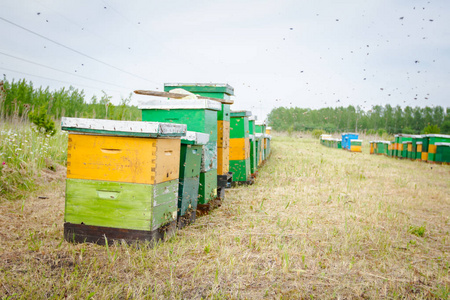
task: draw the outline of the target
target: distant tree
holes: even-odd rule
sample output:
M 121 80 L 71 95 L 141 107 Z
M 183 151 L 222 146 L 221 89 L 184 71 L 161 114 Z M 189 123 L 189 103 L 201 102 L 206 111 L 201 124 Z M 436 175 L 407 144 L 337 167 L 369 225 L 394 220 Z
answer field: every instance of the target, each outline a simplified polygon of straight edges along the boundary
M 450 120 L 449 120 L 442 122 L 442 125 L 440 129 L 441 129 L 441 133 L 448 134 L 450 134 Z

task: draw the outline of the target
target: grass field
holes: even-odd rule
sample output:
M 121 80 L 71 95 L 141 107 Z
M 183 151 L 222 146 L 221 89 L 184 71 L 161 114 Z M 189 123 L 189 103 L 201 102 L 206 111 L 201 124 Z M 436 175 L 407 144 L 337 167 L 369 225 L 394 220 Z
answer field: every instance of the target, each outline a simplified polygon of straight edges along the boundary
M 228 190 L 222 206 L 181 231 L 167 242 L 154 247 L 121 245 L 107 247 L 88 244 L 71 244 L 63 241 L 64 187 L 64 170 L 57 171 L 60 176 L 38 194 L 23 201 L 5 201 L 0 204 L 0 295 L 7 299 L 60 299 L 152 298 L 159 299 L 287 299 L 310 298 L 322 299 L 337 298 L 384 299 L 449 298 L 450 289 L 450 167 L 369 155 L 367 140 L 363 154 L 327 148 L 307 136 L 294 135 L 290 137 L 279 135 L 272 139 L 272 156 L 260 171 L 256 184 Z

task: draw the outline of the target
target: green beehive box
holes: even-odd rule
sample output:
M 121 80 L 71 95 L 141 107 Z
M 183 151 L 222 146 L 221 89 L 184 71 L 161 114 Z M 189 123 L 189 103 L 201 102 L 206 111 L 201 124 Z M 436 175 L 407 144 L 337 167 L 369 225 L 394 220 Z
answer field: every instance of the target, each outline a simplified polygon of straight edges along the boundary
M 450 164 L 450 143 L 444 142 L 436 142 L 435 145 L 436 147 L 435 162 L 439 163 Z
M 200 176 L 199 199 L 198 204 L 205 205 L 209 204 L 210 201 L 216 198 L 217 194 L 217 171 L 216 169 L 206 172 L 202 172 L 201 171 Z
M 383 155 L 388 156 L 389 151 L 389 147 L 390 143 L 389 141 L 383 141 Z
M 249 128 L 250 148 L 250 164 L 251 174 L 255 174 L 257 170 L 257 148 L 255 133 L 255 118 L 253 117 L 249 117 Z
M 149 100 L 139 107 L 142 111 L 142 121 L 151 121 L 171 123 L 182 124 L 187 124 L 187 131 L 192 131 L 209 134 L 209 141 L 217 141 L 217 111 L 221 110 L 221 104 L 218 102 L 210 100 L 199 99 L 179 100 L 159 100 Z
M 409 141 L 402 141 L 402 150 L 400 156 L 400 158 L 407 158 L 407 154 L 408 144 Z
M 422 136 L 420 135 L 413 135 L 412 138 L 412 148 L 411 159 L 414 160 L 420 160 L 421 158 L 419 152 L 423 152 L 422 151 Z M 419 150 L 420 148 L 420 151 Z
M 66 184 L 66 195 L 65 222 L 95 226 L 150 231 L 155 230 L 164 225 L 176 219 L 177 215 L 177 207 L 178 179 L 153 185 L 78 179 L 67 179 Z
M 216 175 L 215 183 L 209 182 L 203 180 L 209 180 L 209 176 L 200 174 L 200 199 L 199 204 L 206 204 L 211 200 L 215 199 L 217 195 L 217 158 L 217 129 L 217 113 L 221 108 L 221 103 L 215 101 L 202 99 L 176 100 L 158 100 L 149 100 L 139 107 L 142 111 L 142 121 L 159 121 L 164 122 L 186 124 L 187 130 L 192 131 L 209 134 L 209 144 L 211 147 L 206 146 L 202 160 L 205 172 L 211 173 L 213 170 Z
M 436 143 L 450 143 L 450 135 L 433 134 L 429 134 L 427 135 L 428 139 L 428 156 L 427 160 L 428 162 L 432 162 L 436 161 L 436 149 L 437 151 Z
M 230 172 L 233 172 L 233 182 L 250 183 L 254 180 L 251 174 L 250 152 L 251 148 L 249 135 L 250 131 L 249 126 L 249 117 L 251 116 L 251 112 L 247 111 L 231 111 L 230 130 Z
M 208 167 L 208 162 L 203 161 L 204 171 L 210 170 L 214 168 L 217 169 L 218 176 L 217 180 L 218 194 L 218 198 L 223 198 L 225 187 L 229 185 L 232 179 L 231 173 L 229 171 L 229 140 L 230 104 L 220 103 L 221 109 L 217 111 L 217 144 L 215 154 L 215 159 L 214 166 Z M 169 92 L 175 89 L 183 89 L 197 95 L 212 98 L 228 100 L 234 95 L 234 88 L 228 84 L 220 83 L 164 83 L 164 91 Z M 212 150 L 212 144 L 206 147 L 205 151 Z
M 213 169 L 217 169 L 217 143 L 213 141 L 214 142 L 209 141 L 206 145 L 203 146 L 203 152 L 201 164 L 201 172 L 205 172 L 209 171 Z
M 410 141 L 406 141 L 406 158 L 411 159 L 413 158 L 413 147 L 412 140 Z
M 250 161 L 251 160 L 248 159 L 244 160 L 236 160 L 230 161 L 230 170 L 233 170 L 233 182 L 238 183 L 250 183 L 251 180 L 250 175 Z
M 104 244 L 106 236 L 110 242 L 114 240 L 123 239 L 129 242 L 136 240 L 157 240 L 163 237 L 159 235 L 158 229 L 177 220 L 177 205 L 178 179 L 152 185 L 117 182 L 76 179 L 66 179 L 66 188 L 65 220 L 64 233 L 66 240 L 80 242 L 92 242 Z
M 234 88 L 227 84 L 217 83 L 164 83 L 164 91 L 168 92 L 172 90 L 177 88 L 181 88 L 190 92 L 201 96 L 229 100 L 230 96 L 234 96 Z M 218 111 L 218 120 L 230 121 L 230 104 L 222 104 L 221 110 Z
M 402 146 L 400 146 L 400 135 L 396 134 L 398 135 L 394 135 L 394 144 L 393 153 L 393 157 L 399 157 L 399 151 Z
M 422 140 L 421 138 L 417 140 L 416 141 L 416 160 L 417 160 L 421 161 L 422 159 Z
M 188 131 L 181 141 L 180 158 L 180 173 L 178 195 L 178 226 L 181 228 L 188 224 L 193 223 L 196 217 L 196 212 L 199 194 L 199 182 L 202 159 L 202 151 L 203 145 L 207 144 L 209 140 L 209 136 L 206 134 Z
M 428 147 L 429 139 L 427 135 L 422 135 L 422 148 L 421 159 L 423 162 L 427 162 L 428 158 Z

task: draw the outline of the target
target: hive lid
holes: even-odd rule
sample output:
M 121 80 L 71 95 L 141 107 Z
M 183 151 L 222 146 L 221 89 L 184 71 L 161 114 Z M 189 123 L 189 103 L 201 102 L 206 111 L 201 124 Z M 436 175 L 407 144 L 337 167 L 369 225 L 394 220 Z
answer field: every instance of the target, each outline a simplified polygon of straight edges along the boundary
M 351 142 L 363 142 L 363 140 L 357 139 L 352 139 Z
M 61 120 L 61 126 L 62 130 L 73 132 L 89 133 L 99 135 L 125 136 L 144 137 L 178 137 L 185 136 L 187 129 L 187 125 L 183 124 L 179 124 L 155 122 L 127 121 L 105 120 L 99 119 L 71 118 L 63 117 Z
M 253 114 L 249 111 L 241 110 L 243 111 L 231 111 L 230 116 L 233 117 L 248 117 L 252 115 Z
M 144 102 L 140 105 L 139 104 L 139 109 L 144 110 L 146 109 L 153 110 L 161 109 L 159 110 L 181 109 L 205 109 L 219 111 L 222 109 L 221 103 L 215 101 L 204 99 L 186 99 L 188 100 L 181 99 L 175 100 L 159 99 L 155 99 Z
M 255 137 L 258 138 L 258 139 L 263 137 L 265 135 L 261 133 L 255 133 Z
M 445 146 L 450 147 L 450 143 L 446 142 L 438 142 L 434 144 L 436 145 L 434 146 Z
M 265 127 L 267 128 L 265 129 L 272 130 L 272 127 L 268 126 L 269 127 Z
M 426 137 L 436 137 L 445 138 L 449 138 L 450 140 L 450 135 L 436 134 L 427 134 Z
M 250 134 L 249 137 L 250 140 L 254 140 L 255 139 L 255 135 L 254 134 Z
M 417 146 L 419 144 L 423 144 L 423 142 L 419 141 L 421 142 L 416 142 Z
M 188 91 L 195 93 L 207 92 L 212 93 L 224 93 L 230 95 L 234 95 L 234 88 L 229 85 L 225 83 L 164 83 L 164 88 L 169 88 L 173 87 L 182 88 Z
M 271 135 L 267 134 L 263 134 L 264 138 L 266 138 L 271 139 Z
M 182 143 L 186 144 L 190 144 L 203 145 L 207 144 L 209 140 L 209 134 L 202 133 L 193 131 L 187 131 L 185 137 L 182 137 Z
M 253 115 L 249 117 L 249 121 L 256 121 L 257 120 L 257 116 L 255 115 Z
M 264 126 L 267 124 L 263 121 L 255 121 L 255 125 L 261 126 L 265 125 Z

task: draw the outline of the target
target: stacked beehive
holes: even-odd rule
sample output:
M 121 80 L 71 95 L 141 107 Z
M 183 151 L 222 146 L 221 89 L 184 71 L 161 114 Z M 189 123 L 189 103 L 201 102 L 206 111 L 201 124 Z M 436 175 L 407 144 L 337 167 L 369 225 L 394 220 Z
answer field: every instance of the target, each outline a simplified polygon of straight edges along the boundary
M 221 103 L 221 109 L 217 111 L 217 141 L 216 145 L 217 153 L 217 192 L 220 199 L 224 197 L 225 188 L 230 185 L 232 179 L 232 175 L 229 171 L 230 120 L 230 104 L 225 103 Z M 234 95 L 234 88 L 227 84 L 219 83 L 164 83 L 164 90 L 168 92 L 172 91 L 175 89 L 180 88 L 200 96 L 213 98 L 217 99 L 228 100 Z M 212 149 L 212 145 L 207 146 Z
M 186 124 L 188 130 L 203 133 L 209 134 L 209 141 L 203 146 L 200 179 L 199 196 L 198 205 L 202 208 L 209 209 L 210 202 L 216 198 L 217 194 L 217 111 L 221 110 L 221 103 L 204 99 L 170 100 L 158 100 L 150 100 L 140 106 L 143 121 L 153 121 Z
M 79 242 L 87 241 L 101 244 L 110 241 L 123 239 L 130 242 L 137 240 L 159 240 L 167 233 L 174 232 L 177 215 L 177 199 L 180 153 L 180 137 L 186 133 L 186 126 L 177 124 L 151 123 L 70 118 L 62 118 L 62 129 L 70 132 L 68 150 L 64 235 L 67 240 Z
M 249 117 L 251 116 L 251 112 L 247 111 L 231 111 L 230 132 L 230 171 L 233 172 L 233 182 L 242 183 L 253 183 L 253 178 L 251 177 L 250 160 L 250 150 L 249 127 Z

